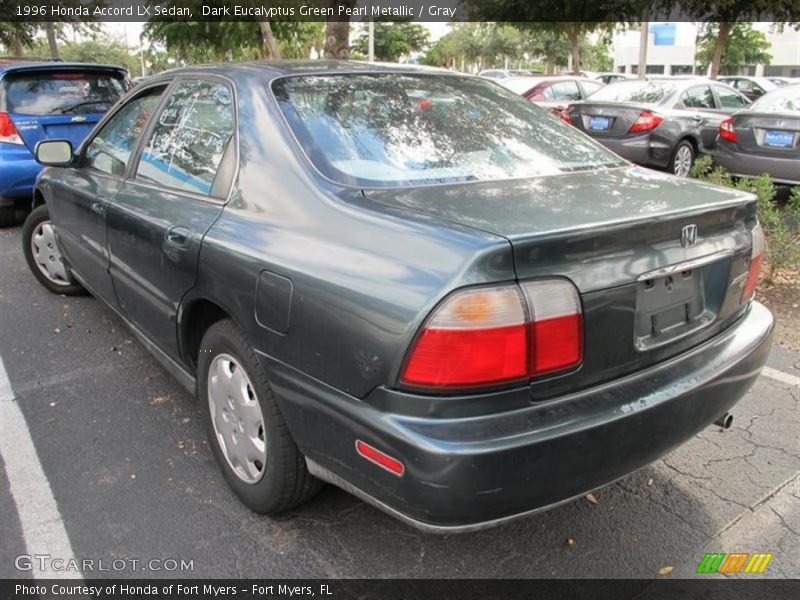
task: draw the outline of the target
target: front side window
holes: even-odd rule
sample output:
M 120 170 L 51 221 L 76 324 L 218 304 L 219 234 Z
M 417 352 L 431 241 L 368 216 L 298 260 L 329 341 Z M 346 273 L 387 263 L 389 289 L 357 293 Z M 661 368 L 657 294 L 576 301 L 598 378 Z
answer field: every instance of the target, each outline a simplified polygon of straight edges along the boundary
M 730 109 L 737 110 L 745 107 L 747 103 L 741 95 L 734 90 L 721 86 L 714 86 L 720 102 L 720 106 L 724 109 Z
M 281 109 L 300 144 L 316 168 L 329 178 L 342 183 L 364 187 L 399 186 L 530 177 L 625 164 L 617 156 L 528 101 L 497 85 L 480 79 L 449 75 L 393 73 L 389 74 L 314 75 L 284 77 L 273 82 L 272 88 Z
M 137 179 L 175 189 L 207 195 L 211 193 L 218 169 L 234 130 L 234 117 L 231 91 L 227 85 L 210 81 L 190 80 L 180 82 L 168 99 L 154 126 L 143 152 L 136 174 Z
M 157 105 L 164 88 L 159 88 L 147 92 L 131 100 L 112 116 L 90 143 L 87 148 L 85 156 L 86 164 L 91 167 L 104 173 L 119 176 L 124 175 L 129 160 L 135 150 L 138 140 Z
M 70 71 L 58 72 L 37 71 L 20 74 L 12 74 L 7 77 L 5 84 L 5 102 L 9 113 L 32 115 L 77 114 L 104 113 L 122 96 L 126 89 L 123 73 L 115 73 Z

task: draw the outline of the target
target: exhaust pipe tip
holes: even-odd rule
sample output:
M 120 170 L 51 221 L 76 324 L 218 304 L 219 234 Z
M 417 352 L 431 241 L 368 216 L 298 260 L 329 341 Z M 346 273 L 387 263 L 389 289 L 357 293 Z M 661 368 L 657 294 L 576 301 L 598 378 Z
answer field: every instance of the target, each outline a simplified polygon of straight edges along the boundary
M 734 418 L 732 414 L 728 413 L 725 413 L 718 419 L 713 423 L 723 429 L 727 430 L 732 426 Z

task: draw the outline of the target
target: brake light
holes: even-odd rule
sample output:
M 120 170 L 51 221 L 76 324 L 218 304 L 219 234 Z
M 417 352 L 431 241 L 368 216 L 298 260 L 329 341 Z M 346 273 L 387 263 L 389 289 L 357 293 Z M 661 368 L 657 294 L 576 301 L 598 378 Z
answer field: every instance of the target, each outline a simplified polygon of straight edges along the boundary
M 563 109 L 559 111 L 559 116 L 561 120 L 569 124 L 571 124 L 570 110 L 569 107 Z
M 400 381 L 405 385 L 430 388 L 452 388 L 473 387 L 512 382 L 576 366 L 581 362 L 583 329 L 580 303 L 577 291 L 570 282 L 552 279 L 524 283 L 522 287 L 511 285 L 464 290 L 451 295 L 428 319 L 412 347 L 401 374 Z
M 752 243 L 751 260 L 746 281 L 742 293 L 741 300 L 745 301 L 750 299 L 754 296 L 758 282 L 766 247 L 765 238 L 761 226 L 757 225 L 752 232 Z
M 730 142 L 736 143 L 738 142 L 738 138 L 733 126 L 734 122 L 733 118 L 726 119 L 720 124 L 719 133 L 720 138 L 724 139 Z
M 577 366 L 582 361 L 582 311 L 577 291 L 573 285 L 563 280 L 547 280 L 527 283 L 521 285 L 531 313 L 531 336 L 530 369 L 529 374 L 533 376 Z
M 637 119 L 631 127 L 628 133 L 645 132 L 650 131 L 656 128 L 662 123 L 664 117 L 650 111 L 641 111 Z
M 21 145 L 23 142 L 9 114 L 5 113 L 0 113 L 0 143 L 5 143 Z

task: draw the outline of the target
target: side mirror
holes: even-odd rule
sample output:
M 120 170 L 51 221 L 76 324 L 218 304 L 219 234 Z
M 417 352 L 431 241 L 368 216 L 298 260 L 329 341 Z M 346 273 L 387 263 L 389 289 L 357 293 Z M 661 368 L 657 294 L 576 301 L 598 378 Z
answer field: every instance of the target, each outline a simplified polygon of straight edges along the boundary
M 46 140 L 38 143 L 35 148 L 35 155 L 37 162 L 45 166 L 63 167 L 67 167 L 72 165 L 74 158 L 74 154 L 71 142 L 64 140 Z

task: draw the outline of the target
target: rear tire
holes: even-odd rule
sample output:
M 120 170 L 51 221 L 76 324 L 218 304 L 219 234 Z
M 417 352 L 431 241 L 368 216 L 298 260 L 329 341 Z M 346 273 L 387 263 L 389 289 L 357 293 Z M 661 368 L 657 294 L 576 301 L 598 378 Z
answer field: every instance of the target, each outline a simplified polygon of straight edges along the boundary
M 70 296 L 85 295 L 87 291 L 73 279 L 68 265 L 64 261 L 55 239 L 53 226 L 46 205 L 41 205 L 32 211 L 25 221 L 22 232 L 23 253 L 30 270 L 42 286 L 54 293 Z
M 224 319 L 212 325 L 203 337 L 198 357 L 197 380 L 197 394 L 204 413 L 208 438 L 215 457 L 228 483 L 242 502 L 253 511 L 262 514 L 276 514 L 290 509 L 307 501 L 319 492 L 323 484 L 308 472 L 304 457 L 292 438 L 267 379 L 266 373 L 241 329 L 232 320 Z
M 16 224 L 16 208 L 13 204 L 9 206 L 0 207 L 0 228 L 10 227 Z
M 676 146 L 673 152 L 670 163 L 670 172 L 675 175 L 681 177 L 687 177 L 691 174 L 691 170 L 696 158 L 694 147 L 690 141 L 686 140 L 682 140 Z

